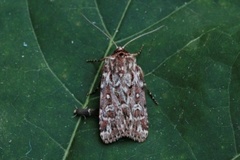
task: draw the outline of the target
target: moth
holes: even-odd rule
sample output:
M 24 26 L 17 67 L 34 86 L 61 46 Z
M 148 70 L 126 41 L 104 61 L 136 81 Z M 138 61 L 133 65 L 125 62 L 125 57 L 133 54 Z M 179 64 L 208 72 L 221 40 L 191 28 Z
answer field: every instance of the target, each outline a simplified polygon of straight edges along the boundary
M 130 53 L 124 49 L 126 45 L 135 40 L 143 36 L 151 33 L 156 31 L 163 26 L 156 28 L 156 29 L 140 35 L 126 43 L 124 46 L 120 47 L 113 41 L 116 47 L 115 51 L 110 55 L 100 60 L 104 61 L 102 71 L 100 89 L 100 96 L 99 119 L 99 124 L 100 136 L 103 142 L 107 144 L 114 142 L 119 139 L 123 137 L 129 137 L 135 141 L 142 142 L 147 138 L 148 134 L 148 117 L 146 105 L 145 88 L 144 74 L 141 68 L 136 62 L 136 56 L 139 55 L 142 49 L 137 53 Z M 80 116 L 86 116 L 90 115 L 92 110 L 76 109 L 73 114 Z M 88 21 L 98 29 L 105 35 L 110 39 L 110 35 L 109 35 L 104 32 L 84 16 L 84 18 Z

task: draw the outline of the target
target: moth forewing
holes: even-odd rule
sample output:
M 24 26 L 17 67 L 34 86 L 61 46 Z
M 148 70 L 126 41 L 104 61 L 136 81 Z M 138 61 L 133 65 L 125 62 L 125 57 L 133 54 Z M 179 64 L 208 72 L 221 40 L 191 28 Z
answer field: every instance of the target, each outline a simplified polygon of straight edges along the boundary
M 104 143 L 109 143 L 113 142 L 122 137 L 128 137 L 139 142 L 143 142 L 147 138 L 148 132 L 148 118 L 146 106 L 146 102 L 144 88 L 144 78 L 142 70 L 136 63 L 135 55 L 128 52 L 122 48 L 118 47 L 113 54 L 105 58 L 104 59 L 104 65 L 102 71 L 101 87 L 100 100 L 99 121 L 100 129 L 100 135 Z

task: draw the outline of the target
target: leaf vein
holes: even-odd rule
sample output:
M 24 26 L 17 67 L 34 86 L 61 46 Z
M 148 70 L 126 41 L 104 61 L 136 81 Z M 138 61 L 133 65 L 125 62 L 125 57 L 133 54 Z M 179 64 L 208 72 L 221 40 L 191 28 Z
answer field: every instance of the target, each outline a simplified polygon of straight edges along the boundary
M 65 151 L 65 148 L 52 137 L 51 137 L 47 131 L 42 128 L 31 122 L 25 118 L 24 117 L 24 121 L 25 121 L 29 124 L 40 130 L 45 134 L 58 146 L 63 150 Z

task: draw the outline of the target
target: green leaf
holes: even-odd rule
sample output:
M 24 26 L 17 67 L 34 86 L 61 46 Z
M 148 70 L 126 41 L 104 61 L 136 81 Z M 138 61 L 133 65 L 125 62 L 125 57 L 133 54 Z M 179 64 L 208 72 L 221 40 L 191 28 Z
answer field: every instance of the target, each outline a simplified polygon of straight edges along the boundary
M 109 1 L 78 0 L 64 1 L 51 0 L 31 1 L 22 0 L 18 1 L 9 0 L 0 2 L 1 9 L 0 26 L 0 45 L 1 53 L 0 62 L 1 66 L 0 79 L 0 159 L 129 159 L 192 159 L 207 160 L 230 159 L 235 160 L 240 158 L 240 54 L 240 0 L 216 0 L 146 1 L 119 1 L 115 0 Z M 106 36 L 88 22 L 81 14 L 85 15 L 91 21 L 103 30 L 113 36 L 115 42 L 120 46 L 142 33 L 152 30 L 160 26 L 165 26 L 158 31 L 136 40 L 124 48 L 128 51 L 135 54 L 144 43 L 142 54 L 137 57 L 137 62 L 143 69 L 148 87 L 155 96 L 160 106 L 155 105 L 147 94 L 147 105 L 150 125 L 148 138 L 144 143 L 138 143 L 126 138 L 121 139 L 112 144 L 104 145 L 99 136 L 98 117 L 84 119 L 72 118 L 72 112 L 76 106 L 82 108 L 99 108 L 99 93 L 86 97 L 87 93 L 93 91 L 99 84 L 101 73 L 100 63 L 85 63 L 89 59 L 99 59 L 112 53 L 115 47 Z

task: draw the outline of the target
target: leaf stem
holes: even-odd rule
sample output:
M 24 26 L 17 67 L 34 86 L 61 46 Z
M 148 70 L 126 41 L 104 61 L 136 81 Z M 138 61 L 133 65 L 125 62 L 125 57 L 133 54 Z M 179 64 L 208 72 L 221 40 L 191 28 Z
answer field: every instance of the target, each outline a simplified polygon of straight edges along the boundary
M 66 150 L 65 151 L 63 158 L 63 160 L 66 160 L 69 154 L 71 146 L 72 146 L 74 138 L 75 138 L 77 131 L 78 128 L 80 124 L 81 120 L 81 118 L 79 118 L 76 124 L 72 135 L 70 139 L 69 144 Z

